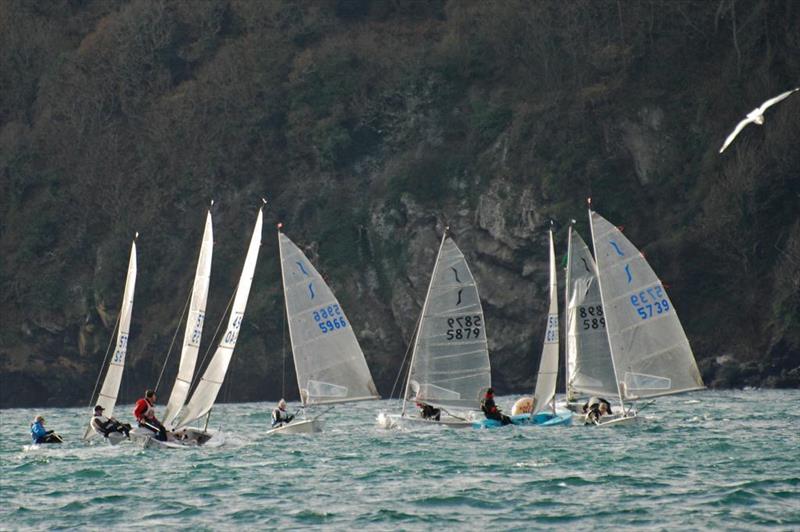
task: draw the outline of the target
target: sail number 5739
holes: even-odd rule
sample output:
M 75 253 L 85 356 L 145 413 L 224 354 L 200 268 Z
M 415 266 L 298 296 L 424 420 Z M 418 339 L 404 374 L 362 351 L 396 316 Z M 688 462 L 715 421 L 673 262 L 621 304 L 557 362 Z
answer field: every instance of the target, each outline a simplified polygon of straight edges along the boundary
M 631 294 L 630 299 L 632 305 L 641 319 L 646 320 L 651 318 L 655 315 L 659 315 L 670 311 L 670 305 L 664 294 L 663 289 L 660 285 L 656 286 L 644 289 L 637 294 Z

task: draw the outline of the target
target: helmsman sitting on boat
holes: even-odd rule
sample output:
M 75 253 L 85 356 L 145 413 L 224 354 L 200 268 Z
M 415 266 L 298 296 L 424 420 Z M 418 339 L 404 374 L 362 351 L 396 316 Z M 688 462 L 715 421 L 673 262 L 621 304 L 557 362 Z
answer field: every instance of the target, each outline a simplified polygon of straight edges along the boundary
M 44 426 L 45 420 L 41 415 L 37 415 L 35 418 L 30 430 L 33 444 L 63 443 L 62 438 L 52 430 L 46 430 Z
M 609 401 L 603 398 L 595 397 L 591 397 L 583 406 L 582 410 L 586 417 L 585 424 L 598 424 L 602 416 L 607 415 L 613 415 Z
M 512 424 L 511 420 L 508 416 L 504 415 L 496 405 L 494 399 L 494 395 L 493 388 L 489 387 L 485 393 L 485 397 L 481 401 L 481 409 L 487 419 L 491 419 L 499 421 L 504 425 Z
M 416 405 L 419 410 L 420 416 L 424 419 L 430 419 L 436 421 L 440 421 L 441 415 L 441 409 L 436 408 L 428 404 L 421 402 L 417 402 Z
M 273 428 L 282 426 L 289 423 L 294 419 L 294 415 L 290 414 L 286 411 L 286 403 L 284 399 L 281 399 L 278 403 L 276 408 L 272 412 L 272 426 Z
M 156 395 L 154 391 L 150 390 L 146 390 L 144 398 L 139 399 L 136 403 L 134 411 L 134 415 L 137 420 L 139 427 L 147 429 L 151 431 L 155 434 L 155 438 L 159 441 L 167 441 L 167 433 L 166 429 L 156 417 L 155 414 L 154 404 L 156 400 Z
M 109 434 L 116 433 L 124 434 L 125 438 L 129 438 L 129 433 L 131 429 L 130 424 L 124 424 L 113 418 L 109 418 L 103 415 L 104 408 L 99 404 L 94 407 L 94 413 L 91 421 L 91 425 L 94 430 L 108 439 Z

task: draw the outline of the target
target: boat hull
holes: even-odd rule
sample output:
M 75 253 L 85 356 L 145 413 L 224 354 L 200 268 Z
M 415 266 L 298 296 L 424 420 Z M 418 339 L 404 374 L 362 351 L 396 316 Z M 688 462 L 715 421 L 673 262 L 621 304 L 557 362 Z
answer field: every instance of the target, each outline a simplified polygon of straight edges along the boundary
M 580 416 L 582 423 L 588 426 L 606 427 L 629 426 L 638 423 L 641 418 L 634 412 L 630 412 L 629 414 L 623 415 L 606 416 L 600 420 L 600 422 L 596 424 L 585 421 L 585 416 Z
M 322 432 L 324 424 L 324 421 L 317 419 L 310 419 L 306 420 L 301 420 L 280 426 L 267 431 L 266 435 L 306 434 Z
M 510 417 L 511 421 L 511 425 L 523 427 L 542 426 L 572 425 L 573 413 L 565 410 L 554 414 L 550 412 L 542 412 L 532 417 L 528 414 L 522 414 Z M 500 421 L 492 419 L 485 419 L 472 423 L 472 427 L 476 429 L 489 429 L 498 428 L 510 425 L 503 425 Z
M 420 427 L 441 426 L 451 428 L 467 428 L 472 426 L 473 421 L 466 419 L 465 420 L 449 417 L 442 418 L 438 421 L 419 417 L 410 416 L 406 416 L 399 414 L 391 414 L 379 413 L 376 419 L 378 425 L 382 428 L 388 429 L 393 428 L 405 428 Z
M 146 429 L 138 428 L 133 429 L 130 433 L 130 439 L 135 443 L 143 448 L 194 448 L 204 445 L 214 437 L 217 433 L 216 431 L 203 430 L 195 427 L 187 427 L 174 432 L 169 432 L 167 441 L 161 441 L 157 440 L 152 432 Z

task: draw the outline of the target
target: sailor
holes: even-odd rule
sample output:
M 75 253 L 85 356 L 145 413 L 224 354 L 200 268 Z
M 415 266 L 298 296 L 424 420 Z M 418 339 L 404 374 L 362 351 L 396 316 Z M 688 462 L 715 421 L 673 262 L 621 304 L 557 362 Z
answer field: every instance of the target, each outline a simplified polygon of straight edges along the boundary
M 272 427 L 279 427 L 289 423 L 294 419 L 294 415 L 289 414 L 286 410 L 286 403 L 284 399 L 281 399 L 278 403 L 276 408 L 272 412 Z
M 129 438 L 129 432 L 131 428 L 130 424 L 124 424 L 113 418 L 109 418 L 103 415 L 104 408 L 99 404 L 94 407 L 94 413 L 91 422 L 92 428 L 97 432 L 107 438 L 112 433 L 120 433 Z
M 167 441 L 166 429 L 156 417 L 154 407 L 156 396 L 155 392 L 151 390 L 146 390 L 145 397 L 138 400 L 135 405 L 134 414 L 139 426 L 149 430 L 156 434 L 155 438 L 159 441 Z
M 37 415 L 35 418 L 30 430 L 33 444 L 63 443 L 63 439 L 52 430 L 46 430 L 44 426 L 45 420 L 41 415 Z
M 511 424 L 512 422 L 510 418 L 502 413 L 495 403 L 493 388 L 489 387 L 485 393 L 485 397 L 481 400 L 481 409 L 487 419 L 491 419 L 499 421 L 504 425 Z
M 591 397 L 583 406 L 582 410 L 586 417 L 585 424 L 599 424 L 600 418 L 604 415 L 613 415 L 610 404 L 606 399 L 598 397 Z
M 435 421 L 440 421 L 441 414 L 441 410 L 430 405 L 419 401 L 416 405 L 420 411 L 420 416 L 424 419 L 431 419 Z

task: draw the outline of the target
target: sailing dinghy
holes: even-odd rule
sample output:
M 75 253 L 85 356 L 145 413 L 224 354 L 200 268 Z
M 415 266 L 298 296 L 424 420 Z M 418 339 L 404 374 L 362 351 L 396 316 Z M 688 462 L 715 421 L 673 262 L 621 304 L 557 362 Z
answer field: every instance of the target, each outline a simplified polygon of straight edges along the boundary
M 323 278 L 301 250 L 282 232 L 278 225 L 278 235 L 284 296 L 291 344 L 303 414 L 302 418 L 269 430 L 267 434 L 289 434 L 319 432 L 323 426 L 322 416 L 329 408 L 311 418 L 305 418 L 306 408 L 317 406 L 331 406 L 342 403 L 381 399 L 351 324 L 339 302 Z
M 178 371 L 162 420 L 165 427 L 170 427 L 183 407 L 188 395 L 193 376 L 203 330 L 210 278 L 213 249 L 213 229 L 211 212 L 208 210 L 199 255 L 190 298 Z M 133 430 L 134 438 L 143 444 L 148 444 L 152 434 L 148 431 L 137 429 Z M 169 430 L 168 435 L 168 441 L 174 440 L 174 434 Z
M 600 294 L 595 261 L 587 245 L 570 224 L 569 228 L 565 294 L 566 311 L 565 360 L 565 373 L 566 407 L 584 418 L 582 410 L 588 399 L 595 396 L 609 398 L 618 396 L 619 392 L 609 346 L 604 312 Z M 611 408 L 612 414 L 602 418 L 606 422 L 623 417 L 624 409 L 620 403 Z
M 556 381 L 558 372 L 559 342 L 558 307 L 556 260 L 555 256 L 552 223 L 549 232 L 549 308 L 540 364 L 530 412 L 511 416 L 511 424 L 523 426 L 542 426 L 567 425 L 571 423 L 573 413 L 567 410 L 557 411 L 555 404 Z M 495 428 L 503 426 L 500 421 L 493 419 L 484 419 L 473 423 L 473 428 Z
M 599 424 L 604 425 L 624 422 L 637 415 L 632 410 L 624 408 L 626 402 L 704 389 L 703 383 L 687 338 L 673 305 L 663 285 L 642 254 L 618 229 L 590 208 L 589 216 L 597 270 L 597 277 L 608 342 L 621 411 L 619 417 Z
M 96 401 L 90 402 L 90 406 L 96 404 L 102 406 L 106 417 L 111 418 L 116 403 L 123 374 L 130 329 L 136 279 L 137 275 L 137 257 L 136 244 L 137 232 L 131 245 L 131 249 L 118 324 L 116 344 L 112 359 L 109 364 L 104 381 Z M 100 434 L 92 426 L 90 421 L 82 437 L 83 441 L 88 441 Z M 116 444 L 125 439 L 124 434 L 114 432 L 109 434 L 106 440 L 112 444 Z
M 171 421 L 169 427 L 173 436 L 166 442 L 160 442 L 149 434 L 143 444 L 148 446 L 179 447 L 205 445 L 217 432 L 207 429 L 212 409 L 225 378 L 234 351 L 241 327 L 253 279 L 260 247 L 263 219 L 263 212 L 260 207 L 242 271 L 239 279 L 225 333 L 222 337 L 213 356 L 189 401 Z M 200 428 L 189 425 L 205 416 L 204 426 Z M 204 255 L 201 251 L 201 262 Z M 210 251 L 208 257 L 210 263 Z
M 167 427 L 172 426 L 174 421 L 183 407 L 189 394 L 191 383 L 193 378 L 204 326 L 210 280 L 213 249 L 213 234 L 212 217 L 209 209 L 207 213 L 200 251 L 191 293 L 189 308 L 184 334 L 178 372 L 164 413 L 162 422 Z
M 406 381 L 401 413 L 392 415 L 380 413 L 377 420 L 379 425 L 385 428 L 410 424 L 435 424 L 461 428 L 470 427 L 485 390 L 491 386 L 491 373 L 484 317 L 476 283 L 464 256 L 445 228 L 415 335 L 412 356 Z M 414 403 L 419 407 L 426 405 L 440 411 L 440 419 L 426 418 L 408 411 L 408 402 Z

